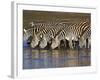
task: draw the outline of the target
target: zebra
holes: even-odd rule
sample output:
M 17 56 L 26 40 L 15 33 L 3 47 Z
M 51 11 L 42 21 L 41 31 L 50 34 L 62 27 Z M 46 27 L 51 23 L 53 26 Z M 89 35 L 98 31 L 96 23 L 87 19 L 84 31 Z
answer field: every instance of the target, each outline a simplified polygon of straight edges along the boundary
M 42 48 L 46 47 L 46 46 L 50 39 L 51 40 L 52 40 L 58 32 L 58 31 L 67 26 L 71 24 L 70 23 L 64 22 L 59 22 L 61 23 L 56 22 L 57 23 L 59 24 L 53 25 L 53 27 L 49 29 L 46 33 L 43 33 L 44 36 L 40 42 L 40 47 Z M 62 23 L 67 23 L 65 27 Z
M 34 48 L 36 47 L 36 44 L 37 46 L 40 41 L 39 47 L 40 45 L 40 48 L 45 48 L 46 47 L 48 42 L 53 38 L 54 38 L 54 36 L 57 32 L 57 31 L 61 30 L 59 29 L 63 27 L 62 26 L 61 24 L 56 24 L 58 25 L 52 25 L 54 26 L 49 25 L 51 26 L 46 25 L 46 27 L 38 33 L 37 34 L 33 33 L 35 34 L 33 38 L 35 39 L 33 41 L 32 39 L 31 47 Z M 36 41 L 37 41 L 37 42 L 36 43 Z
M 78 41 L 78 40 L 82 34 L 83 31 L 84 33 L 84 29 L 85 31 L 88 26 L 89 28 L 89 23 L 86 21 L 82 22 L 84 21 L 70 25 L 64 28 L 58 33 L 53 41 L 52 45 L 51 43 L 51 48 L 53 49 L 59 46 L 60 45 L 60 41 L 64 39 L 64 40 L 68 40 L 69 42 L 70 49 L 71 47 L 73 50 L 72 40 Z M 64 25 L 66 26 L 66 24 Z
M 88 27 L 84 32 L 79 40 L 80 44 L 80 47 L 83 48 L 83 47 L 88 48 L 91 46 L 91 27 Z
M 46 30 L 50 28 L 52 26 L 48 25 L 44 24 L 46 25 L 44 25 L 38 29 L 40 29 L 37 33 L 36 31 L 37 27 L 34 29 L 32 37 L 33 37 L 31 44 L 31 47 L 34 48 L 38 45 L 43 36 L 43 34 L 45 31 Z M 41 24 L 42 24 L 42 23 L 41 22 Z
M 32 36 L 33 32 L 32 34 L 33 28 L 27 29 L 27 31 L 24 27 L 23 34 L 23 40 L 26 41 L 31 37 L 32 37 Z
M 33 38 L 34 38 L 33 35 L 34 34 L 35 37 L 35 34 L 36 34 L 40 32 L 47 26 L 50 26 L 50 24 L 47 24 L 47 23 L 41 23 L 41 24 L 40 23 L 35 23 L 33 21 L 29 23 L 29 25 L 28 25 L 28 29 L 25 28 L 23 29 L 23 38 L 24 38 L 24 41 L 28 41 L 30 44 L 32 40 L 36 41 Z M 33 33 L 33 32 L 35 32 Z
M 72 40 L 71 40 L 73 36 L 76 36 L 70 33 L 71 32 L 65 29 L 68 29 L 67 27 L 59 31 L 55 38 L 54 38 L 52 42 L 51 47 L 53 49 L 57 47 L 59 47 L 61 40 L 64 40 L 65 43 L 65 40 L 69 40 L 71 42 L 69 43 L 71 48 L 72 48 L 72 43 L 71 45 L 72 41 L 71 43 Z
M 51 27 L 53 28 L 47 28 L 47 30 L 44 29 L 44 33 L 42 34 L 43 36 L 41 42 L 40 40 L 40 45 L 38 45 L 42 48 L 45 48 L 47 45 L 48 42 L 49 44 L 52 43 L 52 40 L 61 28 L 63 28 L 63 25 L 61 24 L 56 24 L 58 25 Z M 45 44 L 46 44 L 46 45 L 45 46 Z
M 47 30 L 45 27 L 44 29 L 37 33 L 36 34 L 34 30 L 33 38 L 31 43 L 31 47 L 34 48 L 38 45 L 39 45 L 39 42 L 42 41 L 43 41 L 44 44 L 44 46 L 48 44 L 45 42 L 44 41 L 46 41 L 45 37 L 44 37 L 43 33 L 45 33 L 45 28 Z

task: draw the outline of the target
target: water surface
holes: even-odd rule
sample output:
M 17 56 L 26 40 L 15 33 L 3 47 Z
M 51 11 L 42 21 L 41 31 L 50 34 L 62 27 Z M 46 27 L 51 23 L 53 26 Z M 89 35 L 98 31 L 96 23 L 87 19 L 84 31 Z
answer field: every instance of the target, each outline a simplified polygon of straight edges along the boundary
M 46 68 L 55 68 L 66 67 L 70 67 L 85 66 L 90 66 L 91 63 L 90 58 L 90 52 L 89 48 L 87 51 L 87 49 L 79 50 L 37 50 L 29 48 L 24 48 L 23 51 L 23 69 L 31 69 Z

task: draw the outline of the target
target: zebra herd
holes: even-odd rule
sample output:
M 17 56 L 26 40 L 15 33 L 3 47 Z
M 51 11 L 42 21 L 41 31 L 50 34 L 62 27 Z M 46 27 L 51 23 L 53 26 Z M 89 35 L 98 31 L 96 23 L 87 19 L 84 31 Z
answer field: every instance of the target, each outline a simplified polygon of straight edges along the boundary
M 27 40 L 28 41 L 29 39 L 30 45 L 33 49 L 34 48 L 37 46 L 39 46 L 39 48 L 44 48 L 49 44 L 51 49 L 60 48 L 62 44 L 60 43 L 63 42 L 64 49 L 65 47 L 66 49 L 68 44 L 69 48 L 73 49 L 77 46 L 78 48 L 90 48 L 91 46 L 91 29 L 90 25 L 91 26 L 89 21 L 88 20 L 80 21 L 82 20 L 75 22 L 57 22 L 53 23 L 53 24 L 48 22 L 42 23 L 37 23 L 31 22 L 30 28 L 26 29 L 24 28 L 23 32 L 24 34 L 24 40 Z M 76 44 L 77 42 L 77 45 Z

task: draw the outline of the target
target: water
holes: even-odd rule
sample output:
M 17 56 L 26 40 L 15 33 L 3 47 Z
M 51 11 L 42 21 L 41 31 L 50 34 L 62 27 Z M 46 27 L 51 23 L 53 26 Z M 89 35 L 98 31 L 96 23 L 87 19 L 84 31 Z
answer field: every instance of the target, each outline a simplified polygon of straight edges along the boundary
M 90 66 L 91 64 L 90 58 L 91 54 L 90 56 L 90 52 L 89 48 L 87 51 L 87 49 L 79 50 L 36 50 L 29 48 L 24 48 L 23 51 L 23 69 L 32 69 L 47 68 L 54 68 L 67 67 L 71 67 L 86 66 Z

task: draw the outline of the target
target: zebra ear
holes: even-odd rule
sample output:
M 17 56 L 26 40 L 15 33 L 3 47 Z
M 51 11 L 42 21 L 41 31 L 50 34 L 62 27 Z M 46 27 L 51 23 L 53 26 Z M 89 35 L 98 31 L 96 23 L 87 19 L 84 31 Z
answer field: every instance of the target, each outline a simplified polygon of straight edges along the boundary
M 34 22 L 33 21 L 28 24 L 31 25 L 33 27 L 34 26 Z

